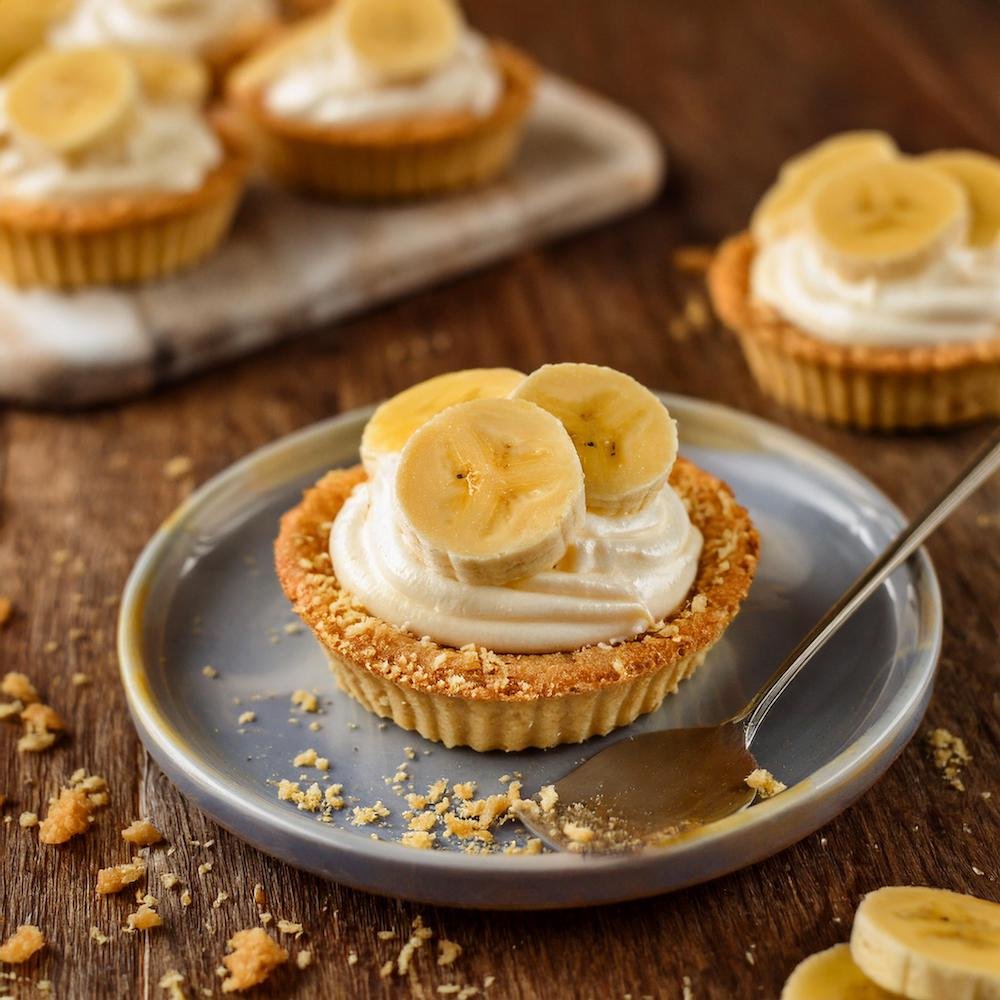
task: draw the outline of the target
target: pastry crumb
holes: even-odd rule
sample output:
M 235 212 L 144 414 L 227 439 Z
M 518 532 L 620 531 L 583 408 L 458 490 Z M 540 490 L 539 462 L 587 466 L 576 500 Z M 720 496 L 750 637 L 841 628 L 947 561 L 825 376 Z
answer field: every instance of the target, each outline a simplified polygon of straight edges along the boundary
M 89 828 L 93 818 L 94 805 L 82 787 L 63 788 L 58 797 L 51 800 L 48 813 L 40 824 L 39 838 L 42 844 L 53 845 L 62 844 L 83 833 Z
M 386 808 L 380 799 L 374 805 L 354 807 L 352 813 L 351 824 L 357 826 L 364 826 L 377 822 L 380 818 L 384 818 L 390 815 L 390 809 Z
M 317 712 L 319 707 L 317 697 L 309 692 L 300 689 L 292 693 L 291 698 L 292 705 L 300 708 L 307 713 L 313 713 Z
M 143 878 L 146 873 L 145 863 L 139 858 L 134 858 L 132 862 L 99 870 L 97 878 L 96 891 L 98 895 L 107 895 L 116 894 L 129 885 L 133 884 Z
M 257 717 L 255 711 L 247 710 L 240 714 L 237 720 L 239 725 L 246 725 L 255 722 Z
M 305 970 L 311 966 L 313 959 L 313 953 L 309 950 L 304 950 L 297 953 L 296 958 L 296 965 L 299 970 Z
M 538 802 L 543 812 L 550 812 L 554 810 L 559 798 L 558 793 L 553 785 L 549 784 L 541 787 L 538 796 Z
M 167 461 L 163 467 L 163 475 L 169 480 L 177 480 L 190 475 L 194 469 L 193 461 L 189 456 L 183 455 L 176 455 Z
M 108 936 L 103 934 L 97 926 L 92 926 L 90 930 L 90 939 L 99 945 L 107 944 L 112 939 Z
M 90 676 L 85 673 L 77 671 L 71 675 L 71 682 L 73 686 L 78 687 L 86 686 L 90 684 L 91 680 Z
M 460 945 L 447 939 L 440 939 L 438 943 L 438 951 L 437 966 L 447 966 L 453 963 L 461 954 L 463 949 Z
M 182 985 L 186 978 L 180 973 L 174 970 L 171 970 L 163 975 L 158 982 L 159 988 L 167 992 L 169 996 L 169 1000 L 186 1000 Z
M 10 621 L 13 614 L 14 607 L 11 599 L 5 596 L 0 596 L 0 630 Z
M 18 820 L 19 826 L 23 829 L 33 828 L 39 824 L 37 813 L 26 811 L 21 813 Z
M 26 962 L 36 953 L 45 946 L 45 939 L 37 925 L 20 925 L 16 932 L 0 945 L 0 963 L 13 964 L 20 964 Z
M 281 934 L 294 935 L 301 935 L 304 931 L 302 923 L 291 921 L 284 919 L 278 919 L 277 928 Z
M 150 930 L 163 924 L 162 919 L 151 904 L 144 902 L 137 910 L 127 916 L 126 930 L 133 932 Z
M 946 729 L 938 727 L 932 730 L 926 736 L 926 741 L 931 750 L 934 764 L 941 773 L 943 780 L 957 791 L 965 791 L 965 786 L 960 776 L 963 766 L 973 760 L 963 740 Z
M 221 984 L 223 993 L 242 992 L 265 981 L 274 969 L 285 963 L 289 956 L 287 950 L 282 947 L 261 928 L 243 929 L 232 936 L 228 944 L 231 950 L 222 960 L 228 974 Z
M 204 665 L 201 671 L 203 676 L 209 679 L 216 679 L 219 675 L 219 671 L 214 667 L 210 665 Z
M 142 847 L 149 846 L 160 842 L 164 839 L 162 834 L 148 819 L 139 819 L 120 832 L 122 837 L 126 842 Z
M 768 799 L 786 790 L 787 785 L 774 777 L 766 768 L 756 768 L 744 780 L 747 786 L 758 794 L 761 799 Z
M 568 821 L 563 824 L 562 829 L 563 834 L 570 840 L 571 846 L 588 844 L 594 840 L 595 834 L 593 828 L 588 826 Z
M 20 714 L 24 727 L 24 734 L 17 744 L 19 752 L 39 752 L 52 746 L 60 733 L 65 729 L 65 724 L 59 714 L 51 707 L 39 701 L 36 701 L 27 705 Z
M 6 673 L 0 682 L 0 692 L 6 696 L 22 702 L 27 705 L 41 700 L 38 693 L 31 681 L 23 672 L 11 671 Z
M 400 843 L 404 846 L 416 849 L 425 850 L 433 849 L 436 839 L 436 834 L 431 832 L 420 830 L 411 830 L 403 833 L 400 839 Z

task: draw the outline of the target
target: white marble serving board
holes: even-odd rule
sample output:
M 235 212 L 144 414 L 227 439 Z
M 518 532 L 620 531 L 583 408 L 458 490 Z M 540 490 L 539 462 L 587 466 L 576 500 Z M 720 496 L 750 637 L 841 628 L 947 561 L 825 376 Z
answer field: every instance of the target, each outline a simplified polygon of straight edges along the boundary
M 228 243 L 204 265 L 175 279 L 131 289 L 104 289 L 65 295 L 0 287 L 0 398 L 48 406 L 72 406 L 111 400 L 137 393 L 509 255 L 521 248 L 601 222 L 642 205 L 655 196 L 663 171 L 663 155 L 651 131 L 630 113 L 563 80 L 544 78 L 518 161 L 505 180 L 487 189 L 454 197 L 394 207 L 343 207 L 308 200 L 266 185 L 250 191 Z

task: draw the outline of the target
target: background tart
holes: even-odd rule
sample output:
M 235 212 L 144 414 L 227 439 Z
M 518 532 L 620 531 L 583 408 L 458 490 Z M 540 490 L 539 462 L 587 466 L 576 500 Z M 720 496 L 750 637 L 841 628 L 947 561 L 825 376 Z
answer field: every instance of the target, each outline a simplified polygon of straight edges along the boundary
M 230 99 L 240 113 L 238 129 L 266 170 L 282 184 L 317 195 L 360 200 L 382 200 L 444 193 L 485 184 L 503 172 L 512 160 L 520 140 L 523 122 L 533 98 L 537 73 L 534 63 L 525 55 L 505 43 L 493 41 L 488 49 L 503 78 L 503 92 L 495 108 L 486 116 L 457 112 L 375 122 L 328 125 L 277 116 L 267 109 L 263 87 L 229 86 Z
M 515 750 L 575 742 L 607 732 L 651 711 L 703 662 L 706 654 L 734 618 L 749 589 L 757 564 L 759 539 L 746 511 L 736 503 L 728 486 L 683 459 L 677 459 L 670 481 L 686 504 L 693 524 L 703 532 L 704 544 L 695 584 L 680 611 L 638 638 L 613 646 L 601 644 L 563 653 L 503 654 L 470 645 L 457 650 L 410 634 L 370 614 L 338 586 L 328 551 L 330 526 L 354 486 L 366 478 L 362 467 L 330 472 L 307 492 L 301 503 L 284 515 L 276 545 L 276 566 L 284 591 L 319 640 L 342 687 L 373 713 L 448 746 L 466 745 L 478 750 Z
M 1000 327 L 994 339 L 913 347 L 885 347 L 837 344 L 817 338 L 783 317 L 776 309 L 752 298 L 751 271 L 757 244 L 747 231 L 725 241 L 715 256 L 708 275 L 710 293 L 719 318 L 736 333 L 749 366 L 761 389 L 776 401 L 815 418 L 835 424 L 878 430 L 951 425 L 1000 416 Z

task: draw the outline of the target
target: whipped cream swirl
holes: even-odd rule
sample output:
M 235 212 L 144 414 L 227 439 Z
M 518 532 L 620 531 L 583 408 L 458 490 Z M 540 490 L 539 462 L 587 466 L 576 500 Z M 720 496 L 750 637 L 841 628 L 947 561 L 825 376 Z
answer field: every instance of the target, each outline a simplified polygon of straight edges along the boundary
M 601 642 L 612 643 L 631 639 L 681 607 L 696 577 L 703 536 L 689 520 L 684 504 L 669 484 L 639 512 L 621 516 L 587 515 L 582 531 L 557 567 L 505 586 L 471 585 L 442 574 L 421 563 L 402 540 L 394 495 L 398 456 L 385 456 L 377 462 L 373 478 L 356 487 L 335 519 L 331 532 L 330 551 L 337 580 L 373 614 L 417 635 L 426 635 L 442 644 L 457 647 L 472 643 L 505 653 L 535 653 L 569 651 Z
M 798 232 L 765 245 L 755 256 L 751 278 L 752 295 L 810 334 L 838 344 L 901 347 L 972 341 L 1000 337 L 1000 244 L 984 248 L 962 246 L 953 248 L 915 274 L 889 280 L 873 278 L 849 282 L 825 264 L 809 234 Z
M 503 89 L 501 75 L 492 58 L 487 43 L 479 36 L 467 30 L 463 31 L 455 51 L 443 65 L 423 78 L 402 82 L 385 81 L 359 59 L 334 24 L 329 32 L 315 37 L 305 44 L 299 59 L 274 79 L 266 90 L 265 103 L 269 111 L 279 117 L 324 125 L 345 125 L 462 112 L 485 117 L 496 107 Z
M 143 192 L 185 192 L 198 189 L 207 175 L 224 158 L 221 142 L 197 108 L 182 104 L 142 104 L 137 108 L 126 132 L 114 141 L 100 145 L 73 159 L 64 158 L 36 144 L 11 136 L 5 112 L 5 93 L 0 87 L 0 197 L 22 200 L 65 197 L 73 199 Z
M 202 53 L 215 47 L 246 26 L 271 19 L 275 13 L 274 0 L 203 0 L 186 4 L 174 10 L 159 12 L 141 10 L 140 6 L 128 0 L 78 0 L 69 16 L 52 30 L 50 40 L 56 46 L 70 46 L 115 43 L 156 46 L 186 53 Z

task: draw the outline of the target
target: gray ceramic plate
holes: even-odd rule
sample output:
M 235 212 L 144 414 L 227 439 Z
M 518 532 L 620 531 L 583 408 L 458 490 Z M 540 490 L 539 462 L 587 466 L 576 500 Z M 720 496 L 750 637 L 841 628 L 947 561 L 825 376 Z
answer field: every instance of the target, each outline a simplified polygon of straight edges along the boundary
M 366 890 L 448 905 L 506 908 L 569 907 L 642 897 L 703 881 L 769 856 L 820 827 L 873 784 L 915 732 L 930 694 L 941 637 L 941 602 L 934 571 L 924 552 L 895 574 L 788 691 L 754 743 L 757 758 L 790 786 L 789 791 L 663 849 L 630 856 L 469 856 L 456 844 L 434 851 L 416 851 L 393 842 L 405 828 L 404 803 L 386 783 L 411 746 L 417 755 L 408 768 L 416 791 L 438 778 L 478 781 L 480 792 L 500 791 L 499 776 L 521 771 L 526 792 L 533 792 L 622 734 L 554 750 L 507 754 L 445 749 L 373 718 L 337 689 L 309 632 L 294 632 L 295 620 L 270 567 L 277 519 L 326 468 L 354 463 L 367 412 L 353 412 L 304 430 L 251 455 L 201 488 L 162 526 L 137 563 L 125 589 L 119 637 L 122 676 L 135 724 L 149 752 L 185 795 L 235 834 L 291 864 Z M 740 706 L 780 659 L 901 525 L 900 513 L 867 480 L 823 451 L 784 430 L 725 408 L 677 396 L 663 397 L 679 423 L 684 454 L 729 482 L 761 530 L 761 567 L 745 608 L 700 672 L 656 712 L 633 725 L 635 731 L 719 721 Z M 381 827 L 351 827 L 346 809 L 327 825 L 277 798 L 273 781 L 303 774 L 290 760 L 309 746 L 333 762 L 328 776 L 364 805 L 381 798 L 393 812 Z M 290 692 L 305 688 L 320 694 L 321 713 L 312 717 L 290 709 Z M 240 726 L 238 715 L 253 710 L 257 721 Z M 511 822 L 502 837 L 525 840 Z M 202 675 L 207 663 L 220 671 L 214 680 Z

